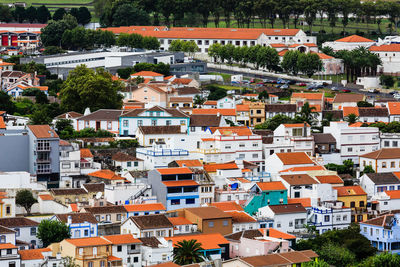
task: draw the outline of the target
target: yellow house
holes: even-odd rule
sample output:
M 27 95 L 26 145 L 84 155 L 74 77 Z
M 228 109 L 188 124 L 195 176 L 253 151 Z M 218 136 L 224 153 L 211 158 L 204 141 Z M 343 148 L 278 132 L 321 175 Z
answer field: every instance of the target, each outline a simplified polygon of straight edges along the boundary
M 118 266 L 122 266 L 122 259 L 112 256 L 112 242 L 108 241 L 101 237 L 91 237 L 89 238 L 84 238 L 66 239 L 60 242 L 58 248 L 59 252 L 61 253 L 61 257 L 65 257 L 69 256 L 75 259 L 77 264 L 82 267 L 95 267 Z M 53 249 L 57 247 L 55 244 L 52 244 Z
M 368 219 L 368 215 L 366 206 L 367 202 L 367 193 L 359 186 L 350 186 L 334 187 L 335 190 L 337 190 L 337 200 L 343 202 L 345 207 L 349 207 L 352 208 L 352 212 L 351 221 L 354 222 L 360 222 L 364 221 Z

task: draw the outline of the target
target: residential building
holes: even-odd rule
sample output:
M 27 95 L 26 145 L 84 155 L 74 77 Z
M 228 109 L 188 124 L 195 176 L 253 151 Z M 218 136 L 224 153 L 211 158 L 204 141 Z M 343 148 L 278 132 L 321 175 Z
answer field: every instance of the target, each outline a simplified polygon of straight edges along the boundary
M 295 104 L 265 104 L 265 115 L 266 119 L 269 119 L 277 115 L 283 115 L 287 116 L 291 118 L 294 118 L 297 112 L 297 105 Z
M 124 235 L 110 235 L 102 236 L 102 238 L 112 243 L 112 255 L 113 257 L 122 259 L 122 266 L 142 267 L 141 246 L 142 242 L 138 239 L 134 238 L 132 234 L 126 234 Z M 110 265 L 113 266 L 115 265 Z
M 368 48 L 376 43 L 372 40 L 361 36 L 355 35 L 351 35 L 334 41 L 328 42 L 324 42 L 321 47 L 329 47 L 333 49 L 333 51 L 348 50 L 353 50 L 361 47 Z
M 11 218 L 0 218 L 0 226 L 6 227 L 11 230 L 15 231 L 15 238 L 28 244 L 32 248 L 36 248 L 34 247 L 40 246 L 40 242 L 36 235 L 37 234 L 37 230 L 39 223 L 37 222 L 24 217 L 13 217 Z
M 326 154 L 335 153 L 337 152 L 336 145 L 336 140 L 331 134 L 325 133 L 312 133 L 313 138 L 314 136 L 315 152 L 317 154 Z
M 96 219 L 93 214 L 89 213 L 70 213 L 68 214 L 57 214 L 53 216 L 50 220 L 56 220 L 60 222 L 64 223 L 68 226 L 70 230 L 71 238 L 90 237 L 94 237 L 98 236 L 98 223 Z
M 358 115 L 356 114 L 359 118 L 359 121 L 364 122 L 372 123 L 377 122 L 389 122 L 389 117 L 388 108 L 384 107 L 359 107 L 358 110 Z
M 287 175 L 280 175 L 278 179 L 282 182 L 282 183 L 288 190 L 288 197 L 293 198 L 302 198 L 309 197 L 312 195 L 313 187 L 314 184 L 318 184 L 319 182 L 311 177 L 310 175 L 306 174 L 291 174 Z
M 225 120 L 223 116 L 214 115 L 192 114 L 190 117 L 190 133 L 191 135 L 196 134 L 205 134 L 206 129 L 209 127 L 221 127 L 229 125 L 225 122 Z
M 252 196 L 246 206 L 245 209 L 246 212 L 251 215 L 255 215 L 258 212 L 259 208 L 269 205 L 287 204 L 288 193 L 287 189 L 281 181 L 274 181 L 272 182 L 259 182 L 253 185 L 250 190 Z
M 123 185 L 127 180 L 123 177 L 118 175 L 114 172 L 110 170 L 106 169 L 102 169 L 104 170 L 100 170 L 93 172 L 87 174 L 91 179 L 92 182 L 99 183 L 103 183 L 109 185 Z
M 377 248 L 377 250 L 382 252 L 387 251 L 393 253 L 397 253 L 400 251 L 399 232 L 399 223 L 400 218 L 398 213 L 394 214 L 389 214 L 377 217 L 360 223 L 360 233 L 368 239 L 373 247 Z
M 230 258 L 229 253 L 229 240 L 225 239 L 223 235 L 219 233 L 208 234 L 202 233 L 204 234 L 185 235 L 166 238 L 167 241 L 172 241 L 174 247 L 176 247 L 179 242 L 186 240 L 191 240 L 193 239 L 202 244 L 202 248 L 203 248 L 202 252 L 205 259 L 210 260 L 218 260 L 216 259 L 226 260 Z
M 136 154 L 137 158 L 144 160 L 144 170 L 152 170 L 158 168 L 167 168 L 169 163 L 175 160 L 186 160 L 189 156 L 189 151 L 186 149 L 175 148 L 165 144 L 162 140 L 161 142 L 155 141 L 151 147 L 140 147 L 136 149 Z
M 315 206 L 311 207 L 308 217 L 308 222 L 306 223 L 316 227 L 316 231 L 320 234 L 324 233 L 329 230 L 345 229 L 350 226 L 351 222 L 351 216 L 352 212 L 351 208 L 345 207 L 342 202 L 323 202 L 322 205 Z
M 113 166 L 120 170 L 120 172 L 130 171 L 139 170 L 144 170 L 144 162 L 143 160 L 122 152 L 118 152 L 114 154 L 113 153 L 112 158 Z
M 21 265 L 21 257 L 19 253 L 18 252 L 18 247 L 11 243 L 1 243 L 0 246 L 0 263 L 2 266 L 15 267 L 20 267 Z
M 337 190 L 337 200 L 342 201 L 344 206 L 352 208 L 351 222 L 361 222 L 366 220 L 368 216 L 366 205 L 367 201 L 367 193 L 363 190 L 361 186 L 357 185 L 358 186 L 348 186 L 336 187 L 333 189 Z
M 371 166 L 373 170 L 377 173 L 388 172 L 396 172 L 400 171 L 400 148 L 381 148 L 381 149 L 366 154 L 360 155 L 360 170 L 362 171 L 367 166 Z
M 300 167 L 312 167 L 317 165 L 315 163 L 306 152 L 289 152 L 287 153 L 275 153 L 270 156 L 266 158 L 265 162 L 266 170 L 272 174 L 276 174 L 282 171 L 293 168 Z
M 197 108 L 192 110 L 192 114 L 197 115 L 210 115 L 223 116 L 225 120 L 230 121 L 234 123 L 238 122 L 237 121 L 236 113 L 236 109 L 228 109 L 210 108 Z
M 145 108 L 151 108 L 155 106 L 159 106 L 165 108 L 168 106 L 168 99 L 175 94 L 173 94 L 173 87 L 168 84 L 167 82 L 163 81 L 156 81 L 149 78 L 145 78 L 145 82 L 138 85 L 138 87 L 132 90 L 132 96 L 134 101 L 138 101 L 144 103 L 145 103 Z M 163 78 L 162 74 L 159 78 Z
M 399 62 L 397 59 L 399 55 L 400 49 L 400 44 L 395 43 L 391 43 L 391 44 L 374 45 L 369 48 L 370 51 L 375 54 L 378 55 L 382 62 L 382 64 L 378 67 L 377 72 L 382 73 L 390 75 L 396 75 L 398 71 Z
M 164 81 L 164 75 L 162 74 L 151 71 L 141 71 L 130 75 L 131 79 L 135 79 L 139 77 L 141 77 L 145 79 L 149 79 L 160 82 Z
M 16 85 L 11 85 L 10 87 L 6 89 L 7 94 L 15 98 L 20 97 L 22 96 L 24 91 L 28 89 L 37 88 L 47 96 L 48 94 L 48 87 L 46 86 L 28 86 L 21 84 L 14 84 Z
M 186 167 L 182 167 L 180 168 L 161 168 L 149 171 L 148 176 L 148 181 L 152 186 L 152 193 L 157 196 L 157 198 L 166 208 L 168 210 L 192 207 L 197 207 L 200 205 L 199 200 L 199 183 L 194 180 L 193 171 Z
M 63 204 L 68 205 L 71 203 L 83 202 L 87 202 L 92 196 L 91 194 L 87 192 L 84 188 L 59 188 L 55 189 L 51 189 L 50 192 L 51 196 L 57 201 Z
M 165 206 L 161 203 L 144 203 L 140 204 L 136 204 L 124 205 L 124 206 L 127 211 L 127 218 L 133 216 L 151 215 L 156 214 L 162 214 L 166 212 L 166 210 Z
M 254 218 L 244 211 L 226 211 L 224 212 L 232 216 L 232 231 L 233 233 L 246 230 L 258 229 L 259 227 L 259 222 Z
M 398 208 L 400 204 L 400 190 L 392 190 L 388 191 L 384 191 L 377 194 L 371 199 L 374 202 L 377 202 L 376 206 L 376 210 L 382 213 L 385 212 L 398 210 Z M 374 203 L 372 205 L 373 209 L 374 207 Z
M 379 129 L 374 127 L 353 127 L 349 126 L 347 122 L 331 122 L 329 126 L 324 126 L 324 133 L 329 133 L 333 135 L 336 140 L 336 145 L 340 152 L 340 157 L 330 159 L 330 162 L 340 164 L 345 160 L 351 159 L 355 164 L 359 164 L 359 156 L 364 154 L 378 150 L 380 147 L 379 133 Z
M 126 219 L 127 210 L 123 207 L 125 206 L 113 206 L 112 205 L 108 206 L 86 207 L 85 207 L 79 212 L 88 212 L 92 214 L 96 218 L 97 222 L 118 223 L 118 224 L 122 222 Z
M 370 198 L 381 192 L 397 190 L 400 190 L 400 183 L 399 172 L 387 172 L 383 173 L 367 173 L 363 174 L 360 178 L 360 184 L 361 186 L 367 194 L 369 198 Z
M 396 102 L 388 102 L 387 105 L 388 110 L 389 114 L 389 122 L 398 121 L 400 121 L 400 103 Z
M 174 226 L 168 219 L 164 214 L 157 214 L 153 215 L 131 216 L 121 224 L 121 233 L 126 234 L 128 233 L 133 235 L 135 238 L 150 237 L 170 237 L 174 235 Z
M 381 131 L 380 136 L 380 147 L 383 148 L 395 148 L 400 147 L 400 134 L 398 133 L 382 133 Z
M 190 97 L 169 97 L 168 102 L 168 107 L 173 108 L 177 108 L 185 112 L 190 114 L 193 108 L 193 99 Z
M 146 266 L 150 266 L 156 264 L 158 264 L 171 261 L 173 258 L 173 247 L 172 242 L 169 242 L 163 238 L 150 237 L 146 238 L 138 238 L 142 243 L 141 253 L 142 255 L 142 265 Z
M 93 112 L 85 115 L 76 119 L 76 125 L 74 125 L 75 130 L 79 131 L 80 130 L 88 128 L 91 128 L 95 130 L 103 130 L 108 131 L 115 134 L 119 134 L 119 117 L 128 112 L 125 110 L 100 109 Z
M 363 94 L 355 94 L 341 93 L 337 93 L 334 98 L 332 105 L 333 110 L 339 110 L 344 108 L 342 107 L 357 107 L 357 103 L 361 101 L 365 101 L 366 100 L 366 96 Z
M 197 232 L 197 225 L 194 223 L 183 217 L 168 217 L 168 219 L 172 224 L 174 227 L 174 235 L 184 234 L 188 234 L 192 233 Z
M 72 180 L 71 176 L 77 176 L 81 174 L 80 163 L 81 159 L 81 155 L 78 144 L 68 142 L 61 139 L 59 144 L 60 156 L 60 169 L 61 187 L 74 187 L 71 182 Z
M 270 205 L 269 205 L 259 209 L 258 216 L 260 218 L 264 218 L 268 219 L 273 220 L 273 228 L 287 233 L 294 233 L 303 232 L 305 229 L 304 225 L 306 224 L 307 220 L 307 212 L 305 208 L 300 204 L 295 204 Z
M 302 92 L 298 93 L 292 93 L 290 100 L 290 104 L 296 104 L 298 109 L 302 107 L 305 103 L 309 103 L 309 105 L 322 107 L 320 108 L 323 109 L 325 100 L 324 99 L 324 94 L 322 93 L 307 93 Z
M 265 103 L 263 102 L 259 102 L 243 101 L 243 105 L 244 104 L 249 106 L 249 120 L 250 124 L 249 126 L 253 127 L 258 124 L 262 124 L 265 120 L 266 116 L 265 115 Z
M 161 126 L 139 126 L 136 135 L 136 137 L 140 145 L 146 147 L 152 146 L 155 142 L 160 143 L 167 143 L 172 145 L 175 147 L 185 147 L 179 143 L 184 143 L 186 138 L 189 138 L 187 132 L 181 132 L 181 125 L 170 125 L 168 126 L 164 125 Z
M 61 258 L 53 257 L 51 248 L 40 248 L 42 249 L 37 249 L 19 250 L 18 253 L 20 257 L 21 262 L 21 266 L 42 266 L 46 264 L 48 265 L 46 266 L 58 266 L 58 264 L 61 264 Z
M 236 107 L 236 115 L 237 123 L 240 125 L 246 126 L 250 126 L 250 111 L 249 104 L 237 104 Z
M 148 109 L 135 109 L 128 112 L 119 117 L 119 124 L 120 126 L 119 135 L 124 136 L 131 136 L 135 137 L 137 130 L 139 126 L 153 126 L 164 125 L 168 126 L 173 125 L 181 125 L 181 132 L 188 132 L 190 127 L 190 116 L 174 108 L 164 108 L 159 106 L 155 106 Z

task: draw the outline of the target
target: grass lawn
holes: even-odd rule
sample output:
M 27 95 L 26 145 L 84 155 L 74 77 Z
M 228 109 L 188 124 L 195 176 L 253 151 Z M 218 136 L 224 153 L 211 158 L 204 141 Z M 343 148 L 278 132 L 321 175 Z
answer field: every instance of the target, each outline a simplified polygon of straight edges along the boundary
M 215 85 L 226 90 L 240 90 L 244 88 L 241 87 L 227 85 Z
M 223 77 L 224 81 L 225 82 L 226 82 L 230 83 L 231 81 L 231 77 L 232 75 L 224 73 L 212 72 L 208 74 L 211 75 L 219 75 Z

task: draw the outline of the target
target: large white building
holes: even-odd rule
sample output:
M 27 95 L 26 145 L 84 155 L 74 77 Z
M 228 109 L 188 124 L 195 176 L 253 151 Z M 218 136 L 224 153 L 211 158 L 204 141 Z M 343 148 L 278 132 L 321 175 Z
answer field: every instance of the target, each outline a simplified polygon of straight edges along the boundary
M 395 75 L 399 73 L 400 65 L 400 44 L 396 44 L 392 43 L 394 44 L 389 44 L 377 46 L 372 46 L 368 49 L 372 52 L 378 55 L 382 62 L 382 63 L 378 68 L 378 72 L 388 74 Z
M 333 49 L 334 51 L 345 50 L 353 50 L 362 47 L 368 48 L 376 43 L 372 40 L 356 35 L 352 35 L 330 42 L 324 42 L 322 45 L 323 49 L 325 47 L 329 47 Z

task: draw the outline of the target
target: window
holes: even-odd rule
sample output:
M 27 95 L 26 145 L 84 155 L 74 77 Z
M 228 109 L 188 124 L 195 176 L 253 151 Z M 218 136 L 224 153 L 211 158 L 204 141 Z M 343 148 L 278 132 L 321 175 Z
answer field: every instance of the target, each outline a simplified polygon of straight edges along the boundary
M 117 214 L 117 221 L 121 221 L 121 214 Z
M 91 261 L 92 262 L 88 262 L 88 267 L 93 267 L 93 262 Z
M 133 162 L 128 161 L 127 163 L 127 167 L 131 167 L 132 163 Z
M 258 154 L 256 153 L 251 155 L 253 156 L 252 157 L 253 159 L 258 158 Z
M 0 243 L 6 243 L 6 236 L 2 235 L 1 237 L 0 235 Z
M 391 163 L 391 168 L 395 168 L 395 162 L 393 160 Z
M 224 220 L 223 222 L 223 226 L 228 226 L 229 225 L 228 220 Z
M 386 162 L 382 162 L 382 168 L 386 168 Z
M 330 216 L 329 215 L 325 215 L 324 218 L 324 219 L 325 222 L 329 222 L 330 218 Z
M 180 204 L 180 200 L 178 199 L 172 199 L 171 201 L 171 205 L 179 205 Z
M 360 207 L 364 207 L 364 201 L 360 201 L 359 204 Z
M 105 261 L 104 260 L 100 262 L 100 267 L 105 267 Z
M 245 144 L 244 143 L 240 143 L 239 146 L 240 147 L 245 147 Z
M 398 147 L 398 141 L 393 141 L 392 143 L 392 147 Z
M 194 204 L 195 203 L 195 199 L 193 198 L 188 198 L 190 199 L 186 199 L 186 204 Z
M 139 259 L 138 257 L 134 257 L 133 260 L 134 263 L 136 263 L 140 260 Z
M 107 122 L 107 129 L 110 130 L 112 129 L 112 122 Z
M 62 169 L 70 169 L 71 165 L 70 163 L 62 163 Z
M 292 130 L 292 136 L 302 136 L 302 128 L 295 128 L 293 129 Z
M 389 141 L 384 141 L 384 145 L 385 147 L 389 147 L 390 146 Z
M 7 255 L 12 254 L 12 249 L 7 249 Z
M 20 229 L 18 228 L 13 229 L 16 231 L 16 235 L 17 237 L 20 236 Z
M 289 223 L 289 227 L 293 227 L 293 221 L 290 221 Z
M 128 126 L 128 120 L 123 120 L 123 126 L 126 127 Z
M 32 236 L 36 236 L 36 227 L 31 227 L 30 230 L 30 235 Z
M 185 124 L 186 126 L 186 121 L 185 120 L 181 120 L 180 123 L 180 125 L 184 126 Z
M 355 202 L 353 201 L 351 202 L 350 203 L 350 207 L 353 208 L 355 207 Z
M 208 221 L 208 227 L 212 228 L 213 226 L 214 228 L 214 222 L 210 221 L 209 223 Z
M 171 125 L 171 120 L 166 120 L 166 125 L 169 126 Z

